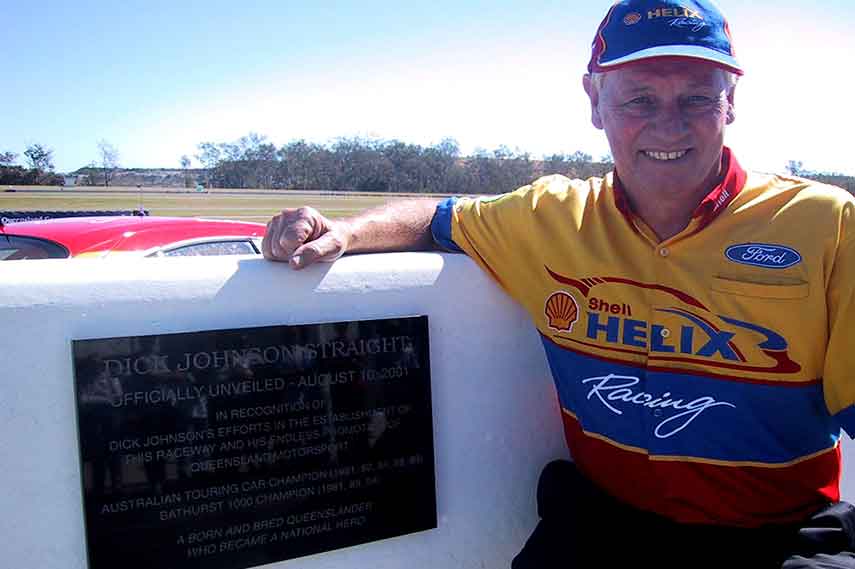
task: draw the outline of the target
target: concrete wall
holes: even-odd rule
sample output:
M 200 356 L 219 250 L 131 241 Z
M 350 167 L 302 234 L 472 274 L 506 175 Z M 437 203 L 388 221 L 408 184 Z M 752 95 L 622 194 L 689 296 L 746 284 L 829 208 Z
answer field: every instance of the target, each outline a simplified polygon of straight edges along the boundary
M 413 253 L 351 257 L 298 273 L 260 259 L 193 258 L 123 261 L 36 261 L 0 263 L 0 312 L 3 330 L 0 358 L 3 386 L 0 392 L 0 528 L 2 565 L 16 568 L 73 569 L 86 567 L 71 350 L 71 339 L 122 336 L 428 314 L 430 329 L 438 519 L 438 529 L 276 564 L 270 567 L 412 569 L 506 567 L 535 524 L 534 490 L 539 469 L 550 459 L 566 455 L 552 386 L 538 337 L 523 313 L 464 256 Z
M 269 567 L 410 569 L 505 568 L 535 524 L 534 487 L 541 466 L 552 458 L 566 456 L 556 403 L 540 342 L 524 313 L 463 256 L 413 253 L 350 257 L 298 273 L 259 259 L 200 258 L 104 261 L 35 261 L 0 263 L 0 319 L 2 323 L 0 413 L 0 555 L 4 567 L 48 569 L 74 569 L 86 567 L 70 340 L 74 339 L 136 335 L 428 314 L 430 323 L 431 355 L 439 528 L 433 530 L 276 564 Z M 848 467 L 844 474 L 844 497 L 855 498 L 855 483 Z M 844 456 L 855 456 L 851 448 L 844 448 Z

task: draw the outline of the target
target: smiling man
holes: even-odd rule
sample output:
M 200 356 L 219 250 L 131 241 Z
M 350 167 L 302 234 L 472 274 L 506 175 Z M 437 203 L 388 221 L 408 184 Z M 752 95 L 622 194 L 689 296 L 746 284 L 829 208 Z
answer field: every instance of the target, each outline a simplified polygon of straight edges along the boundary
M 733 97 L 738 69 L 728 70 L 713 62 L 658 58 L 623 65 L 608 73 L 598 72 L 584 77 L 584 85 L 592 104 L 592 123 L 606 133 L 615 161 L 615 166 L 632 208 L 663 239 L 673 236 L 687 226 L 691 213 L 721 178 L 722 170 L 729 165 L 729 155 L 723 148 L 725 127 L 734 120 Z
M 709 0 L 625 0 L 612 5 L 595 36 L 589 68 L 583 80 L 594 126 L 605 131 L 616 163 L 613 174 L 584 181 L 551 175 L 510 193 L 488 198 L 402 202 L 349 219 L 332 221 L 311 209 L 285 210 L 271 221 L 263 245 L 265 257 L 299 268 L 346 253 L 439 248 L 468 254 L 527 310 L 541 336 L 555 384 L 572 460 L 547 464 L 537 488 L 540 523 L 513 564 L 514 569 L 646 565 L 658 567 L 855 567 L 855 510 L 839 496 L 841 429 L 855 434 L 855 199 L 843 190 L 801 179 L 745 171 L 724 142 L 725 127 L 733 122 L 736 84 L 743 71 L 734 56 L 727 21 Z

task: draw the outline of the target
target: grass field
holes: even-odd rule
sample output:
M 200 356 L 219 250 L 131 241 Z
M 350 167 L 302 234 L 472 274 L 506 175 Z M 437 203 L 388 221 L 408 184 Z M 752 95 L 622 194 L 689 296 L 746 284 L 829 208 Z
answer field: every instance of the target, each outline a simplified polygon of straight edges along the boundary
M 108 189 L 40 187 L 23 186 L 16 187 L 14 192 L 0 190 L 0 211 L 73 210 L 77 211 L 145 209 L 152 215 L 191 217 L 201 217 L 266 222 L 281 209 L 306 205 L 314 207 L 329 217 L 341 217 L 403 197 L 413 197 L 400 194 L 331 193 L 269 190 L 228 190 L 214 189 L 207 192 L 186 191 L 178 188 L 142 188 L 112 187 Z

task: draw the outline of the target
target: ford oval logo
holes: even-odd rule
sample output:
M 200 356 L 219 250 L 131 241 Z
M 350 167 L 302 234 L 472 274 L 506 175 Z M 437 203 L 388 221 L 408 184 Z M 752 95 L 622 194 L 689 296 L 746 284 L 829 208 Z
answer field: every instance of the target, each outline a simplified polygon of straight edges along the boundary
M 803 257 L 794 249 L 780 245 L 756 243 L 748 243 L 730 246 L 726 249 L 725 254 L 728 259 L 737 263 L 767 268 L 780 269 L 788 268 L 801 262 Z

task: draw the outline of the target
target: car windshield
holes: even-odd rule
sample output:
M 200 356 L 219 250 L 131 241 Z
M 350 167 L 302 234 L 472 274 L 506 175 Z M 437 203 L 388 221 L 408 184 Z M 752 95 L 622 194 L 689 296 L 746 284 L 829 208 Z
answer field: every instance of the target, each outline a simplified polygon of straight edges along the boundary
M 69 254 L 68 250 L 54 242 L 42 239 L 30 237 L 0 234 L 0 261 L 9 260 L 39 259 L 60 258 L 67 258 Z
M 215 241 L 191 244 L 163 251 L 162 255 L 167 257 L 182 256 L 209 256 L 232 255 L 249 255 L 257 253 L 251 242 L 246 240 L 236 241 Z

